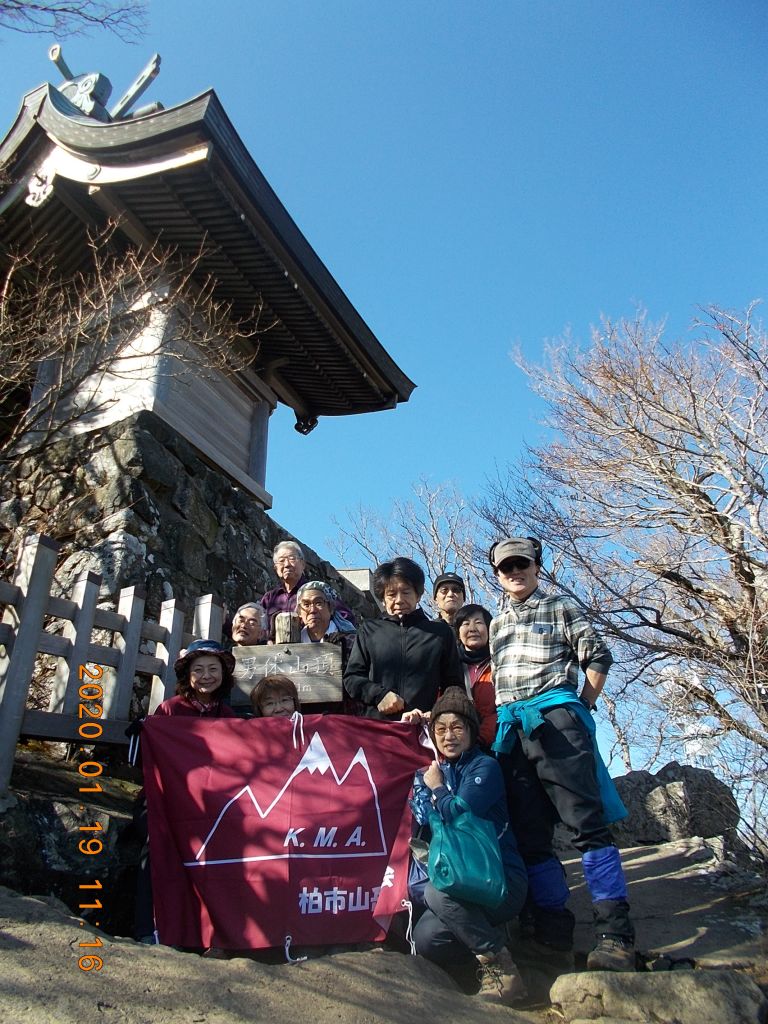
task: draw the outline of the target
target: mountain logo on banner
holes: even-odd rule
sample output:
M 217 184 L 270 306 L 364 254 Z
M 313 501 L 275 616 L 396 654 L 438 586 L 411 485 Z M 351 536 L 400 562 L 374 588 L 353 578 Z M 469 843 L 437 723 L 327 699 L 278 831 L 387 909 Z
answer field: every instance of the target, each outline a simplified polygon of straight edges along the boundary
M 387 849 L 378 792 L 363 747 L 359 747 L 343 774 L 339 774 L 319 734 L 315 732 L 300 761 L 271 802 L 263 807 L 250 785 L 246 785 L 226 802 L 192 860 L 183 862 L 188 868 L 281 859 L 351 858 L 387 856 Z

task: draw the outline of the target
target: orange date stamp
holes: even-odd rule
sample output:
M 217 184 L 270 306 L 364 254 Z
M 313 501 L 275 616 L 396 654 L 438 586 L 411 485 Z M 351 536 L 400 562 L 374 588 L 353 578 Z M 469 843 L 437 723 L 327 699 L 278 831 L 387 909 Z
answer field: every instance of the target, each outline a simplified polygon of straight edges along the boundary
M 92 669 L 80 664 L 79 671 L 80 686 L 78 692 L 80 702 L 78 706 L 78 734 L 82 741 L 94 742 L 102 736 L 103 726 L 100 720 L 103 714 L 103 688 L 98 681 L 102 679 L 103 669 L 97 665 Z M 96 857 L 103 852 L 104 844 L 98 833 L 103 832 L 101 823 L 97 820 L 93 825 L 84 824 L 79 826 L 79 831 L 86 834 L 78 841 L 78 849 L 81 854 Z M 80 794 L 99 793 L 103 791 L 97 779 L 103 774 L 104 766 L 100 761 L 88 760 L 80 763 L 78 769 L 81 779 Z M 89 891 L 101 892 L 103 888 L 101 880 L 94 879 L 80 884 L 78 888 L 82 891 L 80 899 L 91 901 L 78 903 L 78 909 L 84 911 L 96 911 L 104 909 L 101 899 Z M 100 955 L 86 952 L 79 955 L 78 966 L 81 971 L 101 971 L 104 961 Z M 100 949 L 104 944 L 98 936 L 93 936 L 93 941 L 79 943 L 80 949 Z M 84 927 L 85 921 L 81 919 L 79 924 Z M 93 921 L 94 925 L 99 926 L 99 921 Z

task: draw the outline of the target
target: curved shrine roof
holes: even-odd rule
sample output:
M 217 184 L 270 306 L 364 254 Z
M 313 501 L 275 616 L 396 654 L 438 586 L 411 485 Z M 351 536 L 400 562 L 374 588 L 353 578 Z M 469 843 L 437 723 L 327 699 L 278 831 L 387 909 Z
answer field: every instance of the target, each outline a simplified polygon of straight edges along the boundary
M 26 95 L 15 123 L 0 145 L 0 164 L 12 180 L 0 199 L 3 203 L 2 232 L 5 249 L 26 248 L 33 239 L 50 238 L 63 271 L 68 272 L 87 265 L 87 229 L 119 215 L 121 231 L 136 244 L 151 245 L 156 239 L 192 256 L 205 244 L 206 253 L 199 265 L 200 276 L 215 275 L 218 296 L 232 302 L 235 315 L 246 316 L 262 296 L 266 321 L 279 321 L 262 336 L 256 369 L 277 394 L 309 428 L 317 416 L 350 414 L 390 408 L 408 399 L 414 387 L 367 326 L 288 213 L 246 149 L 212 90 L 170 109 L 104 124 L 84 115 L 53 85 L 43 85 Z M 42 193 L 39 205 L 27 205 L 28 185 L 36 172 Z

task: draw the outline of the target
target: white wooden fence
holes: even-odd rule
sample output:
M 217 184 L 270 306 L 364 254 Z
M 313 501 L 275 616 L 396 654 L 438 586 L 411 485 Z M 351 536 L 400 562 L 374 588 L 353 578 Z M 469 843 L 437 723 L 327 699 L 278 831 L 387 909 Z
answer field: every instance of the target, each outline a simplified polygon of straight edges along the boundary
M 21 736 L 84 743 L 78 728 L 79 687 L 89 679 L 80 666 L 99 665 L 103 671 L 98 683 L 103 689 L 100 742 L 124 744 L 136 674 L 151 677 L 150 712 L 175 690 L 174 662 L 180 650 L 195 638 L 222 639 L 223 612 L 210 595 L 197 599 L 190 633 L 184 630 L 184 614 L 173 599 L 162 604 L 159 622 L 144 620 L 145 593 L 140 586 L 121 590 L 116 612 L 97 608 L 101 576 L 88 570 L 76 580 L 70 599 L 56 598 L 50 594 L 60 544 L 48 537 L 31 535 L 22 544 L 13 582 L 0 581 L 0 608 L 4 607 L 0 629 L 0 802 L 7 796 L 16 745 Z M 48 711 L 28 708 L 28 696 L 39 655 L 52 655 L 57 659 Z M 111 632 L 111 644 L 92 642 L 93 630 Z M 140 652 L 149 640 L 154 646 L 154 654 Z

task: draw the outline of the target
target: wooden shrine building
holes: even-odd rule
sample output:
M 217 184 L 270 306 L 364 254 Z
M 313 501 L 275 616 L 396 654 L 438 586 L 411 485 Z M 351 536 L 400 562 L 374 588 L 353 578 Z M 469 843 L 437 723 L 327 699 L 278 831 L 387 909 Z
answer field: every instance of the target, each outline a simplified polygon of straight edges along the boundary
M 307 434 L 321 417 L 374 412 L 407 401 L 414 386 L 375 337 L 290 216 L 248 152 L 213 90 L 166 110 L 157 102 L 133 111 L 133 105 L 158 72 L 159 58 L 155 57 L 124 96 L 109 108 L 110 82 L 100 73 L 73 75 L 56 46 L 50 53 L 66 81 L 59 85 L 43 84 L 24 96 L 18 116 L 0 146 L 0 271 L 9 253 L 33 250 L 35 244 L 52 247 L 62 276 L 88 267 L 90 234 L 115 219 L 119 227 L 113 239 L 138 248 L 153 246 L 159 239 L 182 259 L 199 256 L 194 272 L 201 282 L 214 278 L 216 298 L 231 303 L 233 316 L 244 317 L 259 302 L 270 328 L 260 338 L 256 360 L 238 373 L 207 375 L 180 383 L 173 373 L 157 373 L 147 364 L 139 378 L 115 383 L 112 400 L 71 427 L 75 432 L 99 429 L 144 409 L 155 414 L 266 510 L 273 503 L 266 487 L 268 422 L 278 401 L 294 410 L 297 430 Z M 168 329 L 156 362 L 175 358 L 172 329 Z M 206 429 L 192 423 L 185 410 L 197 406 L 206 409 Z

